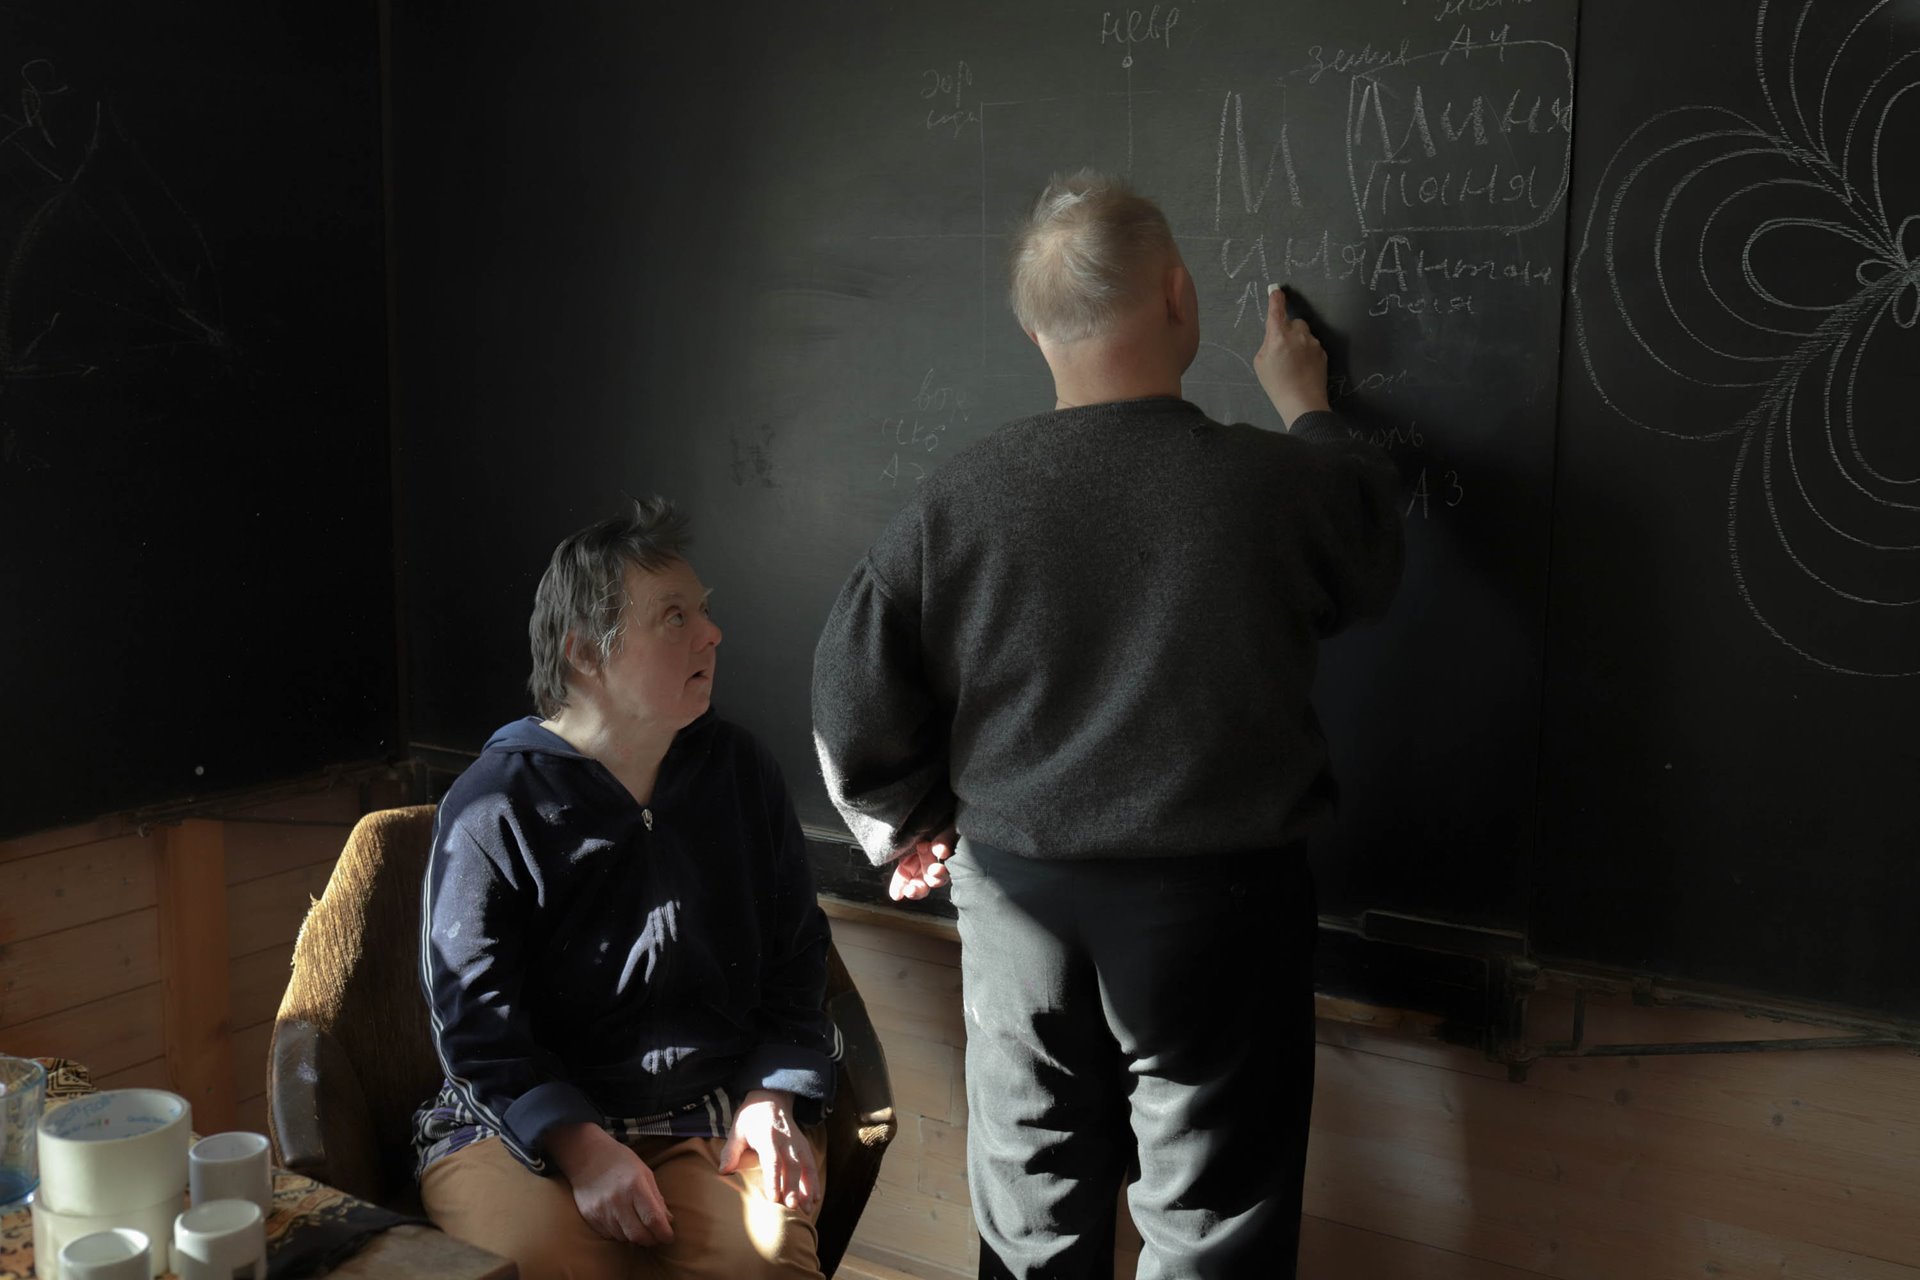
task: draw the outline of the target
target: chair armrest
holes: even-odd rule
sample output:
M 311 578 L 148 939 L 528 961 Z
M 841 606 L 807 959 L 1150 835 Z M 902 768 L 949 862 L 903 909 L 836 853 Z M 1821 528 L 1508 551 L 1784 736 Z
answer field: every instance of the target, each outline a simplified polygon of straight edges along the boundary
M 372 1202 L 380 1203 L 382 1187 L 378 1149 L 362 1084 L 350 1058 L 331 1033 L 300 1018 L 283 1018 L 276 1022 L 270 1047 L 268 1089 L 270 1134 L 280 1166 Z
M 823 1274 L 831 1278 L 845 1252 L 877 1179 L 885 1150 L 898 1131 L 884 1051 L 861 998 L 835 954 L 831 961 L 830 995 L 824 1006 L 841 1034 L 842 1053 L 836 1074 L 836 1093 L 826 1120 L 826 1195 L 816 1222 L 819 1261 Z
M 834 1109 L 851 1114 L 859 1142 L 877 1154 L 891 1142 L 898 1129 L 885 1054 L 861 997 L 856 990 L 846 990 L 830 999 L 825 1007 L 842 1037 L 842 1059 L 837 1076 Z

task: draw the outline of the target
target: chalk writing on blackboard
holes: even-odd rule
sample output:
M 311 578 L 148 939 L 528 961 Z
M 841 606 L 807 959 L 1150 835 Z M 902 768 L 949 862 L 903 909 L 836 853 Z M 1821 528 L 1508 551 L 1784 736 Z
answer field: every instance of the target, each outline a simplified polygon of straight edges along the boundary
M 1303 207 L 1299 176 L 1293 158 L 1288 125 L 1283 112 L 1278 131 L 1267 156 L 1264 171 L 1256 184 L 1250 169 L 1242 93 L 1227 91 L 1221 110 L 1219 141 L 1216 154 L 1214 227 L 1219 229 L 1226 169 L 1228 122 L 1231 113 L 1241 205 L 1245 214 L 1259 213 L 1273 182 L 1277 162 L 1284 174 L 1289 203 L 1296 208 Z
M 899 413 L 882 417 L 879 427 L 884 459 L 877 478 L 887 486 L 916 483 L 929 475 L 933 464 L 931 456 L 939 449 L 950 427 L 970 421 L 969 400 L 964 390 L 938 381 L 936 368 L 927 368 L 918 387 Z
M 1439 22 L 1467 16 L 1471 14 L 1489 11 L 1518 8 L 1525 5 L 1531 5 L 1534 0 L 1431 0 L 1434 9 L 1433 20 Z
M 1485 43 L 1460 35 L 1446 49 L 1394 60 L 1350 78 L 1347 138 L 1348 177 L 1362 230 L 1525 231 L 1541 225 L 1560 207 L 1571 172 L 1573 65 L 1566 49 L 1547 41 L 1511 40 L 1500 31 Z M 1521 87 L 1535 82 L 1555 85 L 1549 94 Z M 1498 90 L 1504 81 L 1516 86 L 1504 93 Z
M 1558 245 L 1529 235 L 1563 210 L 1569 182 L 1573 100 L 1572 63 L 1564 44 L 1505 25 L 1469 25 L 1464 15 L 1510 6 L 1409 0 L 1404 15 L 1339 44 L 1305 29 L 1265 77 L 1240 67 L 1214 80 L 1201 65 L 1174 77 L 1169 68 L 1184 59 L 1202 63 L 1206 24 L 1183 23 L 1180 7 L 1162 4 L 1088 10 L 1081 53 L 1101 58 L 1086 86 L 1064 96 L 1010 91 L 1004 65 L 961 47 L 902 66 L 900 84 L 915 96 L 912 135 L 978 147 L 978 224 L 951 219 L 920 234 L 903 227 L 873 240 L 978 240 L 979 354 L 944 352 L 919 368 L 961 357 L 970 373 L 928 372 L 912 404 L 882 401 L 872 407 L 873 434 L 857 449 L 852 468 L 885 488 L 905 490 L 935 469 L 967 433 L 959 383 L 1037 377 L 1038 369 L 1010 361 L 997 250 L 1016 196 L 1043 174 L 1013 174 L 1003 153 L 1026 154 L 1044 137 L 1048 164 L 1063 170 L 1088 161 L 1133 170 L 1138 142 L 1148 188 L 1189 191 L 1213 161 L 1211 209 L 1189 205 L 1173 229 L 1207 306 L 1200 359 L 1185 381 L 1229 417 L 1262 413 L 1264 402 L 1249 360 L 1265 320 L 1269 285 L 1293 281 L 1310 293 L 1328 283 L 1356 305 L 1349 312 L 1397 333 L 1476 332 L 1497 319 L 1517 291 L 1559 290 Z M 1400 461 L 1415 514 L 1439 515 L 1462 505 L 1473 484 L 1457 460 L 1418 445 L 1405 413 L 1376 401 L 1408 386 L 1406 370 L 1333 370 Z M 920 402 L 944 387 L 957 402 L 943 407 Z M 1198 147 L 1169 147 L 1169 138 L 1203 139 Z
M 1171 50 L 1175 28 L 1179 25 L 1180 11 L 1177 6 L 1154 5 L 1149 8 L 1136 8 L 1103 11 L 1100 22 L 1099 39 L 1101 46 L 1118 45 L 1123 51 L 1122 66 L 1129 69 L 1133 63 L 1132 48 L 1144 44 L 1159 44 Z
M 4 275 L 0 277 L 0 381 L 87 377 L 105 369 L 168 365 L 190 350 L 230 359 L 233 341 L 223 319 L 218 273 L 200 226 L 151 164 L 106 96 L 79 91 L 52 58 L 40 57 L 22 63 L 0 104 L 0 181 L 9 193 L 9 212 L 17 213 L 0 230 L 6 238 Z M 32 455 L 17 441 L 7 460 L 17 462 Z
M 927 132 L 957 139 L 967 124 L 978 125 L 981 119 L 973 91 L 974 80 L 971 67 L 966 60 L 957 60 L 952 65 L 921 71 L 918 97 L 933 104 L 926 109 L 925 126 Z
M 1632 132 L 1605 168 L 1571 268 L 1575 343 L 1588 375 L 1609 408 L 1629 423 L 1676 439 L 1738 441 L 1726 490 L 1726 553 L 1737 591 L 1759 626 L 1803 659 L 1837 672 L 1878 677 L 1920 676 L 1920 472 L 1915 469 L 1911 398 L 1899 396 L 1898 413 L 1872 410 L 1910 365 L 1920 312 L 1920 193 L 1899 140 L 1920 134 L 1920 16 L 1907 8 L 1906 41 L 1887 38 L 1894 16 L 1885 0 L 1779 6 L 1760 0 L 1752 46 L 1762 111 L 1751 115 L 1717 104 L 1688 105 L 1656 114 Z

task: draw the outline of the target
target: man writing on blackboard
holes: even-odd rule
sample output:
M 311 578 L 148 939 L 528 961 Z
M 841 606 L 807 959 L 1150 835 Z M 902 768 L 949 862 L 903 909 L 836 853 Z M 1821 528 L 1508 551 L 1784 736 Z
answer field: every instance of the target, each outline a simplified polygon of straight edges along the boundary
M 831 796 L 876 866 L 894 862 L 893 897 L 917 898 L 950 880 L 962 938 L 971 1187 L 986 1277 L 1111 1277 L 1117 1189 L 1136 1163 L 1128 1204 L 1144 1242 L 1140 1276 L 1293 1275 L 1313 1072 L 1311 951 L 1317 923 L 1304 843 L 1334 806 L 1326 746 L 1309 698 L 1318 640 L 1387 609 L 1403 556 L 1395 471 L 1381 452 L 1353 441 L 1328 408 L 1325 352 L 1274 291 L 1255 368 L 1288 433 L 1215 423 L 1180 395 L 1199 342 L 1198 296 L 1163 214 L 1120 181 L 1085 171 L 1050 184 L 1014 237 L 1010 301 L 1055 378 L 1055 410 L 1010 424 L 957 456 L 922 484 L 846 582 L 817 647 L 813 696 L 817 746 Z

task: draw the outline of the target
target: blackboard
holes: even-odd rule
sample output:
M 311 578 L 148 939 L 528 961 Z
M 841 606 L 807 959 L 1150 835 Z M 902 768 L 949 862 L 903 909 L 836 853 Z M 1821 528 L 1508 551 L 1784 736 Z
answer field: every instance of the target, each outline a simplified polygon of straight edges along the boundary
M 1247 367 L 1267 282 L 1290 283 L 1333 348 L 1337 408 L 1391 451 L 1405 474 L 1410 556 L 1405 591 L 1387 622 L 1327 648 L 1319 694 L 1344 790 L 1341 826 L 1315 853 L 1325 914 L 1341 936 L 1498 962 L 1527 952 L 1910 1012 L 1890 901 L 1859 909 L 1855 947 L 1843 957 L 1818 918 L 1798 917 L 1807 960 L 1790 975 L 1758 934 L 1804 901 L 1775 879 L 1705 932 L 1676 907 L 1677 879 L 1633 881 L 1648 863 L 1716 868 L 1747 856 L 1738 832 L 1700 816 L 1765 796 L 1779 848 L 1838 881 L 1825 905 L 1870 896 L 1864 878 L 1898 870 L 1880 853 L 1914 828 L 1897 776 L 1917 682 L 1842 676 L 1785 648 L 1746 611 L 1709 612 L 1726 558 L 1678 559 L 1645 502 L 1712 522 L 1713 501 L 1663 493 L 1685 464 L 1636 452 L 1639 428 L 1602 420 L 1572 347 L 1569 263 L 1608 158 L 1659 92 L 1710 93 L 1739 66 L 1682 66 L 1686 50 L 1751 50 L 1754 4 L 1721 4 L 1675 13 L 1557 0 L 1357 0 L 1349 4 L 1038 5 L 989 0 L 969 6 L 758 6 L 746 16 L 625 9 L 519 25 L 446 4 L 395 14 L 394 103 L 403 582 L 415 742 L 466 751 L 524 706 L 525 612 L 551 542 L 632 493 L 672 493 L 696 519 L 695 558 L 724 625 L 717 703 L 771 742 L 795 787 L 804 821 L 830 843 L 837 824 L 816 775 L 806 711 L 812 643 L 844 575 L 921 475 L 997 425 L 1051 403 L 1045 368 L 1004 310 L 1000 266 L 1006 227 L 1050 171 L 1091 164 L 1126 172 L 1166 207 L 1206 307 L 1188 395 L 1217 416 L 1277 426 Z M 1660 809 L 1616 789 L 1680 686 L 1701 692 L 1743 662 L 1769 668 L 1768 697 L 1807 699 L 1798 722 L 1721 704 L 1694 728 L 1699 772 Z M 1665 79 L 1629 49 L 1681 24 Z M 1671 612 L 1720 642 L 1675 656 Z M 1595 682 L 1650 656 L 1664 682 Z M 1708 771 L 1713 748 L 1746 753 L 1746 771 Z M 1842 822 L 1817 791 L 1850 778 Z M 1662 613 L 1662 626 L 1629 627 L 1621 606 Z M 1641 826 L 1588 822 L 1601 802 Z M 1419 1002 L 1378 974 L 1361 985 Z
M 1858 3 L 1680 6 L 1635 2 L 1594 7 L 1583 28 L 1579 144 L 1554 541 L 1533 941 L 1538 952 L 1920 1017 L 1920 934 L 1908 921 L 1920 887 L 1920 619 L 1920 176 L 1920 5 Z
M 14 725 L 0 751 L 0 836 L 297 775 L 332 763 L 385 757 L 397 746 L 378 15 L 374 2 L 305 6 L 224 0 L 182 5 L 50 0 L 0 11 L 0 680 Z

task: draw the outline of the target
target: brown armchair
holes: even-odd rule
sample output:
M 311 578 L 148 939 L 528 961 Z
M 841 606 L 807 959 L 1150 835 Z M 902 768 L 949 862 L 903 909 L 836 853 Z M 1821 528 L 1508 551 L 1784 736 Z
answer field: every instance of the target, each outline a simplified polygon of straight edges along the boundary
M 312 907 L 296 942 L 292 975 L 274 1026 L 268 1068 L 269 1125 L 276 1155 L 281 1165 L 375 1203 L 418 1213 L 411 1131 L 412 1113 L 442 1082 L 418 975 L 421 887 L 430 847 L 435 808 L 430 805 L 368 813 L 354 828 L 323 895 Z M 866 1009 L 836 951 L 830 950 L 827 1007 L 845 1042 L 833 1105 L 827 1119 L 827 1192 L 818 1223 L 820 1264 L 826 1275 L 834 1274 L 874 1184 L 885 1148 L 897 1129 L 885 1059 Z

